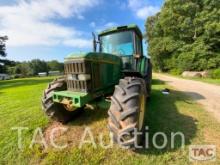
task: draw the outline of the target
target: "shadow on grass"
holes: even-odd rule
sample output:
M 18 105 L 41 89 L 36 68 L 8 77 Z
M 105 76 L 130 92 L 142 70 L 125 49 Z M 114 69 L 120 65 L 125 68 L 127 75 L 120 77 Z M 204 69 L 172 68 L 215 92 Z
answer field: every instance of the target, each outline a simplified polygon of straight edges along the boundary
M 197 121 L 191 117 L 180 113 L 179 112 L 176 106 L 176 102 L 184 102 L 184 104 L 192 104 L 192 101 L 181 92 L 177 91 L 171 91 L 170 95 L 163 95 L 160 90 L 153 90 L 152 92 L 151 99 L 149 102 L 149 109 L 147 117 L 147 121 L 146 126 L 148 126 L 149 130 L 147 131 L 149 135 L 149 139 L 146 140 L 149 142 L 149 148 L 145 149 L 140 149 L 136 151 L 137 153 L 142 154 L 148 154 L 157 155 L 175 151 L 175 150 L 180 148 L 182 143 L 180 136 L 176 136 L 174 142 L 174 148 L 171 148 L 171 133 L 175 133 L 179 132 L 183 133 L 183 134 L 185 138 L 185 145 L 187 145 L 191 143 L 191 141 L 195 135 L 197 130 L 196 124 L 195 124 Z M 157 132 L 164 132 L 167 137 L 168 142 L 165 148 L 161 150 L 162 149 L 156 149 L 156 147 L 154 146 L 152 141 L 153 137 Z M 163 144 L 164 140 L 163 136 L 158 136 L 156 140 L 156 143 L 160 146 Z
M 36 85 L 44 83 L 48 83 L 54 79 L 50 77 L 48 77 L 44 78 L 44 79 L 36 77 L 37 78 L 32 78 L 16 79 L 4 81 L 1 81 L 0 84 L 0 88 L 3 89 L 18 87 L 23 86 L 32 85 Z
M 193 100 L 196 101 L 205 99 L 205 97 L 198 93 L 192 92 L 190 92 L 182 91 L 182 93 L 190 97 L 192 101 Z
M 152 79 L 152 85 L 162 85 L 166 83 L 157 79 Z
M 98 101 L 92 104 L 92 105 L 94 108 L 94 110 L 90 109 L 85 109 L 82 114 L 81 114 L 75 119 L 74 119 L 67 124 L 71 126 L 75 125 L 79 126 L 80 125 L 88 125 L 92 123 L 103 119 L 107 119 L 108 117 L 108 116 L 107 112 L 110 106 L 110 102 L 108 102 L 103 99 L 102 99 Z

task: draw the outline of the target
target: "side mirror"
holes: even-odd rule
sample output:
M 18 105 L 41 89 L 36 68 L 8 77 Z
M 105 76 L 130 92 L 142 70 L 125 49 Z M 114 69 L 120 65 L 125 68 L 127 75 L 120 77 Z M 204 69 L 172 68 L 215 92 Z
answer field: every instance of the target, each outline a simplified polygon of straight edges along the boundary
M 97 46 L 96 36 L 94 32 L 92 32 L 93 40 L 93 51 L 96 52 Z

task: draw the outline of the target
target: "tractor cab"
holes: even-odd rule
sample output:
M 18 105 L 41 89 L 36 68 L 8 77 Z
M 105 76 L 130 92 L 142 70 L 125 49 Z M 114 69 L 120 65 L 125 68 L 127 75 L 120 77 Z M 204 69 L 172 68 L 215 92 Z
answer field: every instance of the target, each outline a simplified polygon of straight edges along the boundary
M 122 26 L 111 28 L 101 32 L 98 37 L 98 42 L 94 42 L 94 47 L 96 51 L 96 43 L 100 43 L 99 50 L 102 53 L 106 53 L 119 56 L 121 58 L 122 62 L 122 68 L 124 72 L 134 74 L 135 72 L 139 74 L 142 70 L 142 75 L 148 69 L 144 69 L 144 67 L 147 67 L 149 59 L 143 56 L 142 34 L 138 26 L 134 25 L 129 25 L 127 26 Z
M 131 26 L 123 26 L 107 30 L 99 34 L 100 48 L 100 52 L 113 54 L 123 56 L 141 55 L 143 54 L 142 49 L 142 36 L 140 31 L 138 27 L 134 25 L 129 25 Z

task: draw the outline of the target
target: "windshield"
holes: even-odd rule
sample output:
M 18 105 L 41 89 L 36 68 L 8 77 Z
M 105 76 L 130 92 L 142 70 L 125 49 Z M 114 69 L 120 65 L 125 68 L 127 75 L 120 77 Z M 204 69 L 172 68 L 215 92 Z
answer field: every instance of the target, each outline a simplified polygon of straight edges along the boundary
M 101 51 L 105 53 L 107 53 L 119 55 L 133 55 L 134 53 L 133 37 L 133 33 L 130 31 L 124 31 L 126 32 L 122 32 L 114 33 L 109 35 L 103 36 L 100 38 L 101 42 Z

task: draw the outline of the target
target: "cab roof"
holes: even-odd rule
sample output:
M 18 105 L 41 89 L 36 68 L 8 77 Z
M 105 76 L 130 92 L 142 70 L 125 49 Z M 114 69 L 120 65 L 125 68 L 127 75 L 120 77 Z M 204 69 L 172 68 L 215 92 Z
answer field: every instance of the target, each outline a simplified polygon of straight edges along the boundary
M 138 26 L 134 24 L 129 24 L 131 25 L 119 26 L 110 28 L 103 31 L 99 33 L 99 36 L 103 36 L 104 35 L 109 34 L 120 31 L 134 30 L 142 39 L 142 35 L 141 31 Z

